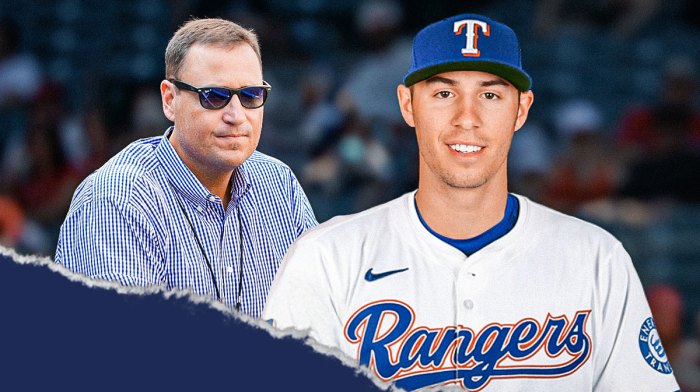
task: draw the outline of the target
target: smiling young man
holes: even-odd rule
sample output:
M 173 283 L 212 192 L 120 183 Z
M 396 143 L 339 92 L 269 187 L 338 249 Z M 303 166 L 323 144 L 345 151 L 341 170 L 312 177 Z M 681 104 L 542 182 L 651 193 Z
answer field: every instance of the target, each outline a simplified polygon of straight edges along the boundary
M 263 123 L 263 107 L 271 87 L 263 80 L 261 56 L 256 34 L 234 23 L 220 19 L 194 19 L 181 26 L 169 42 L 165 54 L 166 78 L 160 85 L 164 115 L 175 124 L 162 135 L 133 142 L 85 180 L 76 191 L 61 230 L 54 260 L 74 271 L 94 278 L 117 281 L 124 285 L 161 286 L 170 289 L 180 289 L 211 297 L 252 316 L 260 316 L 271 282 L 288 247 L 303 231 L 318 224 L 307 199 L 290 168 L 277 160 L 256 151 Z
M 439 21 L 420 31 L 413 42 L 413 63 L 396 93 L 405 121 L 416 130 L 420 156 L 419 189 L 395 200 L 354 215 L 335 218 L 304 234 L 292 245 L 274 281 L 262 316 L 278 327 L 306 330 L 316 342 L 339 349 L 371 369 L 378 377 L 408 390 L 437 385 L 455 385 L 466 389 L 582 391 L 600 390 L 675 391 L 678 387 L 660 341 L 640 282 L 628 255 L 617 240 L 598 227 L 554 211 L 507 191 L 507 157 L 513 135 L 524 125 L 533 100 L 530 76 L 522 69 L 518 39 L 509 27 L 479 15 L 464 14 Z

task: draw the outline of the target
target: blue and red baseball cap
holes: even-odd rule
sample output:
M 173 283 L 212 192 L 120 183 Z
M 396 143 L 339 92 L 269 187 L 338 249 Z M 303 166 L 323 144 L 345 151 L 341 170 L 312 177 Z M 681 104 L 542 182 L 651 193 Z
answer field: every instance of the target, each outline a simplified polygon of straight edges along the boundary
M 532 80 L 522 67 L 520 46 L 515 32 L 506 25 L 477 14 L 460 14 L 431 24 L 419 31 L 413 42 L 412 63 L 403 81 L 405 86 L 410 86 L 439 73 L 450 71 L 467 70 L 487 72 L 499 76 L 513 84 L 520 91 L 531 90 Z

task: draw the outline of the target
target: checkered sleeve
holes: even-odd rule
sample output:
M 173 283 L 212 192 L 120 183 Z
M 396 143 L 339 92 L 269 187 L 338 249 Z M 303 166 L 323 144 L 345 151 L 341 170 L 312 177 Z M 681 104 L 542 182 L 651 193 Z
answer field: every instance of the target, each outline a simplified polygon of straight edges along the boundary
M 74 206 L 68 214 L 61 228 L 55 258 L 56 262 L 75 272 L 94 278 L 119 282 L 123 285 L 140 286 L 165 284 L 165 267 L 163 261 L 162 247 L 151 222 L 144 212 L 133 206 L 118 203 L 108 197 L 97 197 Z

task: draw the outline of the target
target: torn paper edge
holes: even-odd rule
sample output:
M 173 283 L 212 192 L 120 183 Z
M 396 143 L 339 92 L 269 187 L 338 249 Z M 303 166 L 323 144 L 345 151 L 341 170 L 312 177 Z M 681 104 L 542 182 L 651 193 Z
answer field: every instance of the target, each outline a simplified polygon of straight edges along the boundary
M 204 305 L 221 312 L 223 316 L 239 320 L 250 326 L 265 329 L 273 338 L 280 339 L 291 337 L 309 346 L 316 352 L 326 356 L 333 357 L 344 366 L 354 369 L 355 375 L 361 375 L 368 378 L 380 389 L 393 392 L 402 392 L 406 390 L 396 386 L 389 381 L 384 381 L 366 366 L 360 366 L 355 359 L 348 356 L 339 349 L 321 344 L 308 336 L 308 332 L 291 328 L 281 330 L 260 319 L 256 318 L 234 311 L 222 303 L 214 300 L 207 296 L 196 294 L 188 290 L 170 290 L 162 286 L 124 286 L 117 282 L 91 278 L 74 272 L 55 262 L 49 256 L 27 255 L 18 254 L 14 249 L 0 245 L 0 254 L 8 257 L 18 264 L 48 267 L 51 271 L 59 274 L 74 282 L 80 283 L 89 288 L 105 289 L 115 291 L 119 294 L 136 295 L 147 295 L 160 294 L 166 299 L 173 297 L 184 298 L 197 305 Z

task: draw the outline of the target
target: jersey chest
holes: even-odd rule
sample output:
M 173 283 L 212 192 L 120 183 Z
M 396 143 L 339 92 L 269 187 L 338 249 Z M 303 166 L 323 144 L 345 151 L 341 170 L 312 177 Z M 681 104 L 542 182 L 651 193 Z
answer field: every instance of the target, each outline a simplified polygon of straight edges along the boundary
M 445 382 L 458 382 L 470 389 L 478 389 L 498 378 L 559 378 L 578 370 L 585 385 L 583 368 L 591 357 L 594 331 L 592 310 L 596 301 L 593 288 L 594 277 L 584 269 L 571 270 L 573 263 L 554 260 L 532 261 L 529 255 L 507 259 L 475 257 L 451 260 L 437 260 L 423 257 L 415 252 L 407 252 L 388 263 L 364 263 L 354 283 L 354 292 L 348 305 L 343 329 L 345 349 L 359 359 L 360 363 L 370 365 L 381 378 L 399 380 L 408 389 Z M 561 276 L 580 276 L 572 281 L 563 281 Z

